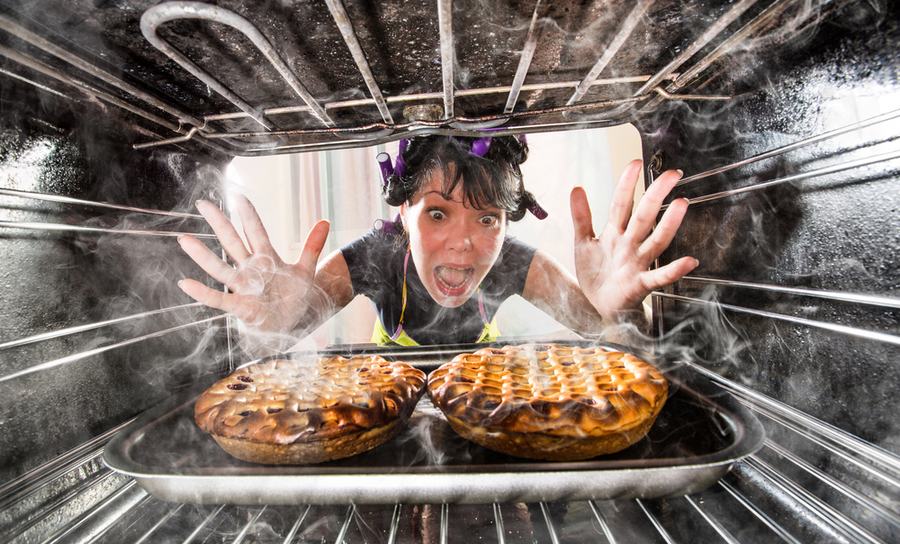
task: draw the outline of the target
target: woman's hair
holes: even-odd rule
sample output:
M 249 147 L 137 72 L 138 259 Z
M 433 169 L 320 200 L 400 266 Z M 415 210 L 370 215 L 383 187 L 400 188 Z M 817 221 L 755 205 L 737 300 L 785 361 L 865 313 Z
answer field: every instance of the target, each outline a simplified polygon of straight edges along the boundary
M 392 173 L 385 176 L 382 191 L 383 197 L 389 205 L 398 206 L 410 200 L 426 183 L 432 172 L 441 171 L 444 180 L 442 195 L 448 198 L 461 182 L 465 202 L 478 209 L 492 207 L 505 210 L 510 221 L 520 221 L 528 209 L 537 206 L 534 196 L 524 188 L 520 166 L 527 158 L 528 148 L 524 137 L 510 136 L 476 138 L 468 137 L 428 135 L 413 137 L 401 143 L 399 155 Z

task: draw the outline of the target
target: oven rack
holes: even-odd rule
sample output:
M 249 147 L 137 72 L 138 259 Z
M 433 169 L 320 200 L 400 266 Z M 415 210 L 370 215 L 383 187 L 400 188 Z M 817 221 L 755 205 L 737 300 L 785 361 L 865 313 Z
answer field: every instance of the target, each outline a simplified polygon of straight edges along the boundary
M 235 13 L 221 7 L 194 2 L 165 2 L 145 11 L 140 29 L 151 44 L 185 70 L 185 77 L 195 77 L 236 107 L 237 111 L 194 114 L 137 86 L 33 32 L 6 15 L 0 14 L 0 29 L 68 66 L 64 71 L 29 53 L 0 45 L 0 55 L 99 100 L 128 111 L 160 127 L 166 133 L 155 140 L 133 144 L 136 149 L 194 141 L 226 153 L 236 155 L 256 155 L 376 145 L 418 133 L 463 134 L 487 128 L 503 129 L 498 135 L 519 132 L 537 132 L 618 125 L 630 121 L 668 101 L 728 101 L 730 96 L 690 94 L 683 91 L 717 62 L 745 46 L 747 41 L 767 31 L 796 4 L 793 0 L 776 0 L 728 36 L 722 36 L 741 16 L 758 7 L 759 0 L 741 0 L 725 11 L 667 64 L 653 74 L 603 78 L 599 77 L 634 33 L 652 0 L 639 1 L 621 23 L 591 69 L 578 81 L 536 81 L 525 84 L 535 50 L 541 45 L 541 33 L 536 27 L 543 4 L 537 1 L 529 27 L 522 30 L 524 43 L 515 73 L 509 84 L 483 88 L 459 89 L 454 65 L 453 0 L 437 0 L 436 13 L 438 21 L 442 90 L 385 96 L 380 88 L 341 0 L 327 0 L 328 9 L 368 91 L 369 98 L 323 102 L 312 96 L 255 24 Z M 264 106 L 250 104 L 155 32 L 164 23 L 181 19 L 204 19 L 232 27 L 252 43 L 277 72 L 303 105 Z M 456 114 L 457 97 L 507 95 L 502 113 L 469 117 Z M 560 89 L 572 91 L 567 100 L 551 106 L 521 108 L 520 95 Z M 640 83 L 638 90 L 602 100 L 584 101 L 592 87 Z M 411 114 L 401 123 L 390 112 L 405 105 L 439 107 L 439 118 Z M 828 0 L 795 16 L 791 23 L 799 29 L 836 2 Z M 364 120 L 353 126 L 337 126 L 331 115 L 342 110 L 359 111 L 353 117 Z M 306 126 L 278 131 L 271 119 L 282 116 L 299 117 Z M 228 122 L 252 120 L 261 130 L 231 129 Z M 12 74 L 18 79 L 30 82 L 43 91 L 58 92 L 21 74 Z M 382 121 L 368 122 L 365 111 L 375 107 Z M 700 59 L 691 59 L 710 48 Z
M 108 469 L 100 461 L 104 444 L 125 425 L 113 430 L 0 489 L 0 515 L 5 529 L 0 542 L 158 542 L 347 542 L 471 542 L 475 537 L 485 542 L 619 542 L 811 542 L 888 543 L 900 536 L 900 514 L 875 498 L 896 497 L 900 491 L 900 458 L 768 397 L 693 364 L 684 363 L 732 392 L 762 420 L 770 437 L 761 451 L 737 463 L 731 472 L 710 489 L 689 495 L 668 498 L 527 504 L 439 505 L 357 505 L 331 506 L 307 505 L 202 505 L 171 503 L 150 496 L 132 480 Z M 822 449 L 843 462 L 820 469 L 815 448 Z M 869 473 L 865 479 L 847 477 L 855 470 Z M 853 483 L 865 480 L 873 487 L 859 489 Z M 814 444 L 814 449 L 797 448 L 799 442 Z
M 686 176 L 677 183 L 669 199 L 686 198 L 692 208 L 723 199 L 734 198 L 784 185 L 797 186 L 798 182 L 817 180 L 852 170 L 864 172 L 867 167 L 874 167 L 883 171 L 900 170 L 900 153 L 892 143 L 897 137 L 896 122 L 900 115 L 900 110 L 892 110 L 881 114 L 759 153 L 748 158 Z M 676 292 L 658 291 L 651 293 L 655 316 L 663 315 L 661 301 L 668 300 L 708 308 L 718 312 L 725 311 L 827 331 L 895 346 L 900 344 L 900 338 L 894 326 L 882 331 L 801 316 L 763 310 L 741 305 L 723 303 L 717 298 L 699 290 L 705 287 L 716 287 L 747 292 L 758 292 L 772 296 L 783 295 L 800 299 L 811 298 L 838 304 L 849 304 L 883 312 L 887 315 L 900 309 L 900 298 L 859 292 L 809 288 L 704 276 L 688 275 L 675 284 Z M 741 174 L 734 172 L 794 152 L 822 152 L 824 143 L 837 150 L 837 159 L 824 166 L 817 164 L 805 171 L 770 178 L 746 175 L 750 182 L 742 186 L 725 190 L 708 192 L 702 189 L 702 183 L 723 175 L 729 175 L 728 186 L 740 185 Z M 869 136 L 859 148 L 866 149 L 865 156 L 857 157 L 860 153 L 848 143 L 868 129 L 878 132 L 876 137 Z M 660 172 L 651 159 L 648 170 L 650 183 Z M 679 289 L 701 294 L 690 296 L 676 293 Z M 687 188 L 695 191 L 687 196 L 678 193 Z M 665 333 L 662 323 L 658 321 L 657 326 L 661 334 Z M 888 147 L 888 151 L 876 150 L 878 146 Z M 670 204 L 663 204 L 661 213 L 668 208 Z

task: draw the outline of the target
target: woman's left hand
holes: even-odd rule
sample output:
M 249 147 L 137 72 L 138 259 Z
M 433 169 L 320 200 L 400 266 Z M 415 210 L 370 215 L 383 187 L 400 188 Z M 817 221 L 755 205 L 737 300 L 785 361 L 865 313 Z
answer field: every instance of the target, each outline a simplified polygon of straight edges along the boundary
M 643 195 L 633 215 L 634 191 L 642 166 L 642 161 L 636 160 L 627 165 L 618 182 L 610 206 L 608 220 L 599 238 L 595 237 L 590 208 L 584 188 L 578 187 L 572 190 L 570 202 L 575 234 L 575 256 L 576 276 L 584 293 L 607 323 L 618 323 L 627 315 L 640 308 L 643 300 L 653 291 L 680 279 L 699 264 L 693 257 L 685 256 L 657 269 L 650 270 L 650 266 L 670 244 L 687 210 L 688 202 L 684 199 L 675 200 L 668 207 L 658 224 L 654 224 L 663 202 L 681 176 L 677 171 L 667 171 L 660 175 Z

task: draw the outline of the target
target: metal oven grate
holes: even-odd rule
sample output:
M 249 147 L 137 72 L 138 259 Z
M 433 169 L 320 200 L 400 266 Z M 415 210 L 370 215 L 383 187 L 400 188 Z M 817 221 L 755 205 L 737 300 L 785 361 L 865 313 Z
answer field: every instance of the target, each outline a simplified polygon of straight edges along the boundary
M 181 541 L 186 542 L 470 542 L 474 533 L 485 541 L 600 542 L 718 542 L 892 542 L 900 535 L 900 515 L 893 506 L 900 493 L 900 457 L 770 397 L 687 361 L 692 370 L 707 375 L 731 392 L 763 421 L 768 437 L 764 449 L 740 463 L 714 487 L 700 493 L 669 499 L 525 504 L 461 505 L 399 505 L 328 507 L 312 505 L 264 506 L 195 505 L 167 503 L 147 495 L 134 481 L 108 470 L 99 459 L 104 444 L 117 428 L 0 489 L 0 516 L 5 530 L 0 542 L 123 542 Z M 804 325 L 893 344 L 900 342 L 894 335 L 803 318 Z M 895 298 L 802 290 L 802 294 L 893 308 L 900 307 Z M 878 123 L 894 121 L 900 113 L 895 112 L 764 154 L 770 156 Z M 87 352 L 44 363 L 0 378 L 3 382 L 88 357 Z M 79 332 L 80 327 L 4 344 L 3 349 Z M 840 169 L 896 158 L 897 153 L 841 164 Z M 56 225 L 3 223 L 6 228 L 57 229 Z M 659 298 L 675 298 L 708 305 L 703 300 L 657 292 Z M 792 179 L 784 177 L 741 190 L 745 191 Z M 769 286 L 740 284 L 743 288 L 788 290 Z M 10 196 L 33 198 L 49 197 L 5 191 Z M 723 304 L 726 311 L 755 311 Z M 133 234 L 170 236 L 175 233 L 142 232 Z M 765 318 L 798 320 L 764 313 Z M 705 278 L 690 278 L 686 281 L 715 282 Z M 119 349 L 122 343 L 94 349 Z M 86 327 L 103 327 L 109 323 L 97 323 Z
M 133 144 L 138 149 L 196 141 L 231 155 L 257 155 L 373 145 L 399 139 L 415 132 L 456 133 L 491 128 L 533 132 L 564 130 L 576 124 L 583 128 L 618 125 L 648 114 L 666 102 L 729 101 L 730 94 L 686 93 L 719 62 L 741 52 L 753 40 L 777 32 L 801 34 L 837 3 L 827 0 L 812 8 L 787 0 L 767 2 L 744 0 L 717 9 L 717 17 L 704 17 L 702 23 L 686 18 L 683 30 L 690 30 L 690 42 L 671 46 L 676 55 L 650 74 L 635 74 L 614 62 L 645 35 L 660 31 L 647 26 L 647 15 L 656 7 L 653 0 L 638 1 L 626 12 L 616 15 L 613 29 L 600 29 L 610 35 L 587 71 L 577 80 L 561 80 L 532 65 L 536 50 L 544 45 L 542 34 L 550 4 L 537 1 L 527 27 L 510 32 L 523 47 L 510 56 L 519 59 L 514 72 L 491 86 L 464 88 L 456 56 L 463 40 L 458 35 L 470 21 L 455 22 L 453 1 L 441 0 L 427 8 L 427 15 L 437 19 L 441 91 L 386 93 L 382 87 L 390 78 L 374 73 L 357 33 L 344 5 L 338 0 L 329 0 L 325 3 L 337 31 L 331 43 L 345 46 L 369 97 L 325 102 L 314 97 L 257 24 L 224 7 L 192 2 L 165 2 L 147 9 L 140 20 L 144 38 L 183 69 L 178 76 L 195 78 L 237 111 L 220 111 L 197 114 L 140 87 L 40 35 L 0 12 L 0 28 L 46 57 L 0 45 L 0 54 L 20 65 L 96 99 L 125 110 L 167 131 L 156 139 Z M 199 51 L 187 54 L 158 33 L 166 23 L 198 19 L 231 29 L 227 41 L 246 40 L 266 62 L 295 101 L 304 103 L 272 106 L 249 103 L 224 83 L 222 76 L 198 65 Z M 459 102 L 470 98 L 485 101 L 474 116 L 462 114 Z M 356 26 L 408 24 L 397 21 L 377 22 L 362 20 Z M 48 92 L 59 92 L 24 77 L 12 74 Z M 194 46 L 214 50 L 216 39 Z M 475 58 L 486 58 L 495 52 L 477 51 Z M 336 54 L 328 50 L 315 52 L 325 58 Z M 377 111 L 380 119 L 370 120 L 372 111 Z M 626 75 L 599 77 L 610 72 Z M 610 17 L 601 10 L 597 17 Z M 476 42 L 485 37 L 466 38 Z
M 690 495 L 661 499 L 559 502 L 529 504 L 329 506 L 311 505 L 202 505 L 171 503 L 147 495 L 134 481 L 110 471 L 97 461 L 108 434 L 0 490 L 0 505 L 6 524 L 2 542 L 258 542 L 384 542 L 389 543 L 420 542 L 572 542 L 827 542 L 874 543 L 895 541 L 900 531 L 900 515 L 878 502 L 878 497 L 896 497 L 900 486 L 900 458 L 737 383 L 695 367 L 728 389 L 764 421 L 770 436 L 763 450 L 737 464 L 729 474 L 710 489 Z M 826 471 L 818 467 L 814 449 L 838 461 Z M 871 487 L 863 491 L 853 486 L 862 471 Z M 792 452 L 799 440 L 811 445 L 804 457 Z
M 818 542 L 822 541 L 860 543 L 893 542 L 900 534 L 900 519 L 894 499 L 900 495 L 900 457 L 773 398 L 690 362 L 683 362 L 694 371 L 710 377 L 753 411 L 767 429 L 765 448 L 736 465 L 729 474 L 709 490 L 687 496 L 648 500 L 590 501 L 533 504 L 333 506 L 247 506 L 174 504 L 153 498 L 129 479 L 111 471 L 99 461 L 103 446 L 116 429 L 0 488 L 0 515 L 5 529 L 1 542 L 123 542 L 349 542 L 471 542 L 474 534 L 486 542 L 635 542 Z M 897 345 L 894 335 L 803 318 L 802 324 Z M 900 114 L 895 112 L 764 154 L 768 157 L 871 125 L 895 120 Z M 802 289 L 802 295 L 839 299 L 897 309 L 896 299 Z M 30 373 L 79 359 L 74 356 L 34 367 Z M 711 304 L 703 300 L 658 292 L 657 297 Z M 725 311 L 749 311 L 753 309 L 719 305 Z M 897 153 L 874 157 L 873 161 L 893 160 Z M 740 285 L 745 288 L 787 290 L 759 285 Z M 765 318 L 797 320 L 793 317 L 765 314 Z M 761 181 L 760 188 L 783 180 Z M 851 168 L 866 160 L 841 165 Z M 691 277 L 687 281 L 716 281 Z M 6 381 L 19 375 L 3 376 Z M 747 161 L 723 169 L 744 165 Z

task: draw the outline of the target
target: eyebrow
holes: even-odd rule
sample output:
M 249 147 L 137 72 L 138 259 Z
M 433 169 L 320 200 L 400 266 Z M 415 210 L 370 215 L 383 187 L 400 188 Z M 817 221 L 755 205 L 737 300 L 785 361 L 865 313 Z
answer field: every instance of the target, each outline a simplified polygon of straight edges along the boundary
M 436 190 L 430 190 L 422 195 L 424 199 L 424 197 L 430 194 L 437 194 L 442 197 L 445 201 L 452 202 L 458 202 L 450 197 L 449 199 L 447 194 L 446 196 L 443 192 Z
M 467 203 L 464 200 L 461 202 L 451 198 L 449 198 L 441 191 L 433 189 L 422 194 L 422 198 L 430 194 L 437 194 L 442 197 L 444 201 L 448 202 L 452 202 L 461 203 L 464 207 L 478 210 L 483 211 L 488 211 L 495 210 L 499 213 L 506 211 L 501 208 L 495 206 L 491 206 L 484 208 L 478 208 L 474 206 L 471 206 L 471 202 Z

